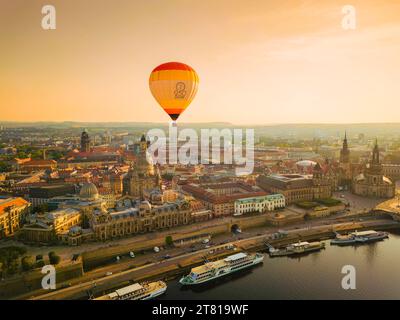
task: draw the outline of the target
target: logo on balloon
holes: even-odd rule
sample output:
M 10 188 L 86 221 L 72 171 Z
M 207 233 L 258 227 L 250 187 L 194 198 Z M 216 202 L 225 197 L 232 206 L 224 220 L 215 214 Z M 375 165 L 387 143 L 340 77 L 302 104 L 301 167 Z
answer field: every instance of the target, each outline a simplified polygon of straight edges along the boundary
M 177 99 L 184 99 L 186 95 L 186 92 L 185 87 L 186 89 L 185 83 L 181 82 L 179 82 L 176 84 L 175 97 Z

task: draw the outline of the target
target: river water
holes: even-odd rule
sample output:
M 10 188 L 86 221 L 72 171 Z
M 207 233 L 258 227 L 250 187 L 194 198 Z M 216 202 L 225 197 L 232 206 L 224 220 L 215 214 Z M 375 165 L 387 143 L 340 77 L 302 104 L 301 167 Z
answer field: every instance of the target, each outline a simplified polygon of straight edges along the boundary
M 271 258 L 266 254 L 263 264 L 213 281 L 199 286 L 183 287 L 175 280 L 169 282 L 167 293 L 159 299 L 185 300 L 217 299 L 244 300 L 249 299 L 400 299 L 400 231 L 391 232 L 389 239 L 374 243 L 355 246 L 331 246 L 327 240 L 325 250 L 298 257 L 279 257 Z M 341 272 L 343 265 L 353 265 L 356 270 L 356 289 L 343 290 L 341 285 L 342 279 L 345 275 Z

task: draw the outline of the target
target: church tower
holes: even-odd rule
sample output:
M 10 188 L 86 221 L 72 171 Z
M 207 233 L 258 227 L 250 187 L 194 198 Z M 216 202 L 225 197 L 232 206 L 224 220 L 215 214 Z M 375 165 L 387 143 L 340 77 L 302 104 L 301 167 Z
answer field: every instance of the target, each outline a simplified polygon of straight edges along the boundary
M 323 171 L 319 163 L 317 162 L 313 169 L 313 181 L 314 185 L 321 185 L 321 183 L 323 179 Z
M 140 143 L 140 150 L 143 154 L 144 153 L 147 151 L 148 143 L 147 143 L 145 135 L 144 134 L 141 136 Z
M 129 195 L 138 199 L 143 200 L 145 194 L 152 190 L 160 187 L 161 183 L 161 178 L 157 171 L 155 173 L 155 167 L 153 163 L 151 158 L 148 158 L 147 150 L 149 143 L 146 138 L 143 134 L 139 142 L 139 153 L 137 154 L 135 162 L 132 165 L 128 172 L 123 179 L 123 193 Z
M 369 170 L 371 173 L 378 174 L 382 174 L 382 166 L 380 163 L 380 157 L 378 144 L 377 139 L 376 139 L 374 147 L 372 153 L 372 158 L 369 165 Z
M 90 152 L 90 138 L 88 133 L 86 129 L 82 132 L 81 137 L 81 147 L 80 151 L 83 152 Z
M 350 152 L 348 146 L 347 136 L 347 132 L 345 132 L 345 136 L 343 142 L 342 148 L 340 152 L 340 163 L 349 163 L 350 161 Z
M 378 165 L 380 164 L 379 153 L 379 149 L 378 145 L 377 140 L 376 138 L 374 149 L 373 148 L 372 162 L 370 162 L 374 165 Z
M 340 167 L 339 181 L 339 185 L 347 189 L 351 186 L 352 175 L 351 172 L 350 155 L 350 151 L 348 145 L 347 136 L 347 132 L 345 132 L 342 148 L 340 152 L 339 169 Z

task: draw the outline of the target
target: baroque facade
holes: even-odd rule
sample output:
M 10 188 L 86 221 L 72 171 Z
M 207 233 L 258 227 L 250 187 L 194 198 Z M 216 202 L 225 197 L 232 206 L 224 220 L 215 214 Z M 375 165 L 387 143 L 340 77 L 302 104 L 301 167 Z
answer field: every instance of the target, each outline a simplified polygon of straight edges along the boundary
M 314 167 L 314 171 L 313 175 L 287 174 L 282 174 L 262 175 L 257 178 L 257 185 L 269 193 L 274 193 L 281 194 L 285 197 L 287 206 L 296 202 L 309 201 L 317 199 L 330 198 L 332 195 L 332 188 L 330 182 L 325 179 L 323 175 L 319 163 Z
M 28 202 L 22 198 L 7 198 L 5 199 L 0 199 L 0 239 L 12 236 L 19 230 L 22 225 L 24 219 L 29 210 L 29 202 Z
M 160 205 L 153 205 L 147 201 L 142 201 L 138 207 L 130 207 L 112 212 L 95 212 L 92 216 L 91 227 L 94 233 L 96 240 L 103 241 L 115 238 L 142 233 L 149 232 L 172 227 L 189 224 L 191 221 L 191 212 L 189 203 L 184 200 L 180 200 L 173 203 L 167 203 Z
M 114 207 L 110 208 L 107 204 L 107 200 L 100 196 L 96 187 L 93 183 L 87 183 L 82 188 L 78 198 L 60 203 L 59 209 L 40 215 L 31 216 L 31 221 L 22 228 L 19 239 L 32 243 L 51 243 L 55 242 L 72 245 L 77 245 L 89 241 L 104 241 L 116 238 L 154 231 L 188 224 L 192 222 L 190 202 L 184 199 L 177 199 L 172 202 L 164 202 L 162 192 L 153 192 L 149 197 L 150 201 L 141 201 L 129 196 L 124 196 L 116 200 Z
M 135 162 L 131 167 L 128 172 L 123 179 L 123 194 L 131 196 L 140 199 L 144 200 L 144 194 L 146 190 L 150 190 L 161 187 L 161 179 L 160 174 L 158 168 L 155 168 L 151 161 L 148 157 L 147 151 L 148 143 L 143 135 L 141 138 L 139 146 L 141 146 Z
M 372 154 L 372 158 L 365 168 L 363 172 L 358 175 L 354 177 L 352 189 L 355 194 L 368 197 L 381 198 L 391 198 L 395 196 L 395 185 L 392 180 L 384 175 L 383 171 L 383 167 L 380 162 L 380 158 L 379 149 L 377 141 L 376 142 Z

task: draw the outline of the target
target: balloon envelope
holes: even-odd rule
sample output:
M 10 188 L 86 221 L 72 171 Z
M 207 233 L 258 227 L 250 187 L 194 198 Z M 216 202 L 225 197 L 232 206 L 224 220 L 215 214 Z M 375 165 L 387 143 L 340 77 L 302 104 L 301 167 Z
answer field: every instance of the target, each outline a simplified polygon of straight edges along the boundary
M 153 70 L 150 76 L 149 82 L 149 86 L 153 96 L 168 115 L 175 121 L 191 102 L 195 96 L 198 88 L 199 78 L 195 71 L 189 66 L 185 64 L 177 62 L 169 62 L 160 65 Z

